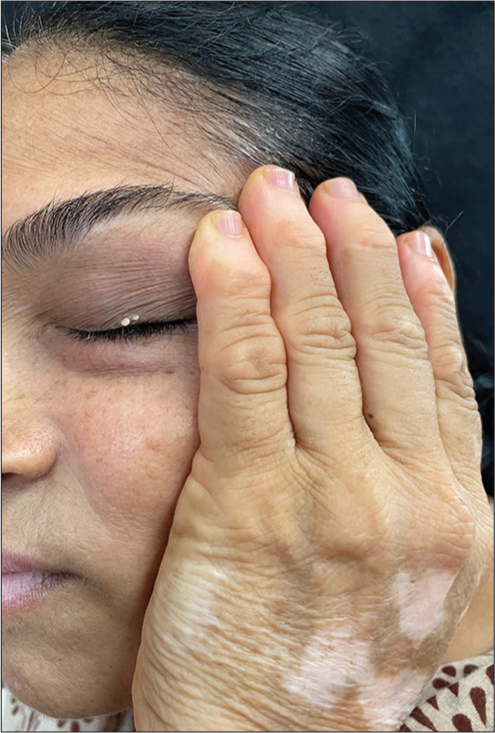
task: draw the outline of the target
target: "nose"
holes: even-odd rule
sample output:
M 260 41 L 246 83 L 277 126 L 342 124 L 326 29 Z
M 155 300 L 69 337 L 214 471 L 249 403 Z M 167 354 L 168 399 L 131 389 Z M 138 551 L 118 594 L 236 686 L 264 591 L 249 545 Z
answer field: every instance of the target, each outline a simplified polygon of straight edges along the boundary
M 56 427 L 50 417 L 50 395 L 53 391 L 53 384 L 45 379 L 46 374 L 18 338 L 12 335 L 11 321 L 6 317 L 2 337 L 2 488 L 19 487 L 41 478 L 52 470 L 57 460 L 59 439 Z
M 7 368 L 7 358 L 3 362 L 2 425 L 2 488 L 14 485 L 18 486 L 41 478 L 50 472 L 57 460 L 58 448 L 58 433 L 48 414 L 47 403 L 47 390 L 42 388 L 39 379 L 34 379 L 23 373 L 17 364 L 18 369 Z
M 4 421 L 2 430 L 3 434 L 2 443 L 2 480 L 4 481 L 15 476 L 30 481 L 37 480 L 48 474 L 56 463 L 57 455 L 57 444 L 54 431 L 49 424 L 42 424 L 40 420 L 28 422 L 21 418 Z
M 12 335 L 9 327 L 10 321 L 6 319 L 6 329 L 2 336 L 2 489 L 18 488 L 42 478 L 52 471 L 58 457 L 59 434 L 55 425 L 50 416 L 50 406 L 53 402 L 53 380 L 47 381 L 46 374 L 34 358 L 29 358 L 26 347 L 20 348 L 18 341 Z

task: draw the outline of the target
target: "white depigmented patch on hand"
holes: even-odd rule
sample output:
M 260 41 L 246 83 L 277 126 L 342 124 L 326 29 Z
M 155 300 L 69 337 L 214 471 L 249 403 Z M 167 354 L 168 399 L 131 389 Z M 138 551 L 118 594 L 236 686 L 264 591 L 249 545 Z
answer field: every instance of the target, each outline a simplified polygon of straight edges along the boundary
M 415 581 L 409 572 L 399 572 L 395 582 L 395 593 L 399 601 L 399 607 L 400 615 L 399 620 L 401 633 L 413 641 L 420 641 L 427 637 L 443 619 L 445 599 L 455 579 L 455 575 L 444 571 L 428 569 Z
M 306 705 L 324 710 L 326 714 L 330 714 L 342 704 L 351 704 L 360 708 L 360 714 L 364 720 L 368 721 L 370 730 L 394 730 L 415 705 L 427 681 L 426 675 L 407 667 L 399 673 L 379 674 L 371 660 L 371 647 L 368 642 L 360 641 L 351 632 L 343 630 L 330 636 L 315 635 L 306 650 L 300 664 L 299 673 L 290 680 L 287 686 L 288 692 L 301 698 Z M 344 701 L 348 694 L 352 695 L 351 703 Z
M 301 661 L 299 674 L 289 681 L 288 688 L 289 692 L 303 696 L 310 705 L 332 706 L 351 688 L 369 683 L 375 676 L 375 670 L 369 659 L 369 644 L 355 638 L 349 632 L 341 631 L 329 637 L 321 635 L 315 635 L 307 648 Z

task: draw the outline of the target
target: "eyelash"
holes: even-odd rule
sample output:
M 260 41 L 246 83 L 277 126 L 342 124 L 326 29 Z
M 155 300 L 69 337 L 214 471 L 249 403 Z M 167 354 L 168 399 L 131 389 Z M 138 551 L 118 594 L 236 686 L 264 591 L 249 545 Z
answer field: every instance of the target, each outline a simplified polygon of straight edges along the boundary
M 169 322 L 155 322 L 130 324 L 129 326 L 106 330 L 94 331 L 88 331 L 72 329 L 65 330 L 71 338 L 78 341 L 86 341 L 128 342 L 143 338 L 148 338 L 157 334 L 170 333 L 179 330 L 187 334 L 189 333 L 188 326 L 197 323 L 197 319 L 184 319 L 179 321 Z

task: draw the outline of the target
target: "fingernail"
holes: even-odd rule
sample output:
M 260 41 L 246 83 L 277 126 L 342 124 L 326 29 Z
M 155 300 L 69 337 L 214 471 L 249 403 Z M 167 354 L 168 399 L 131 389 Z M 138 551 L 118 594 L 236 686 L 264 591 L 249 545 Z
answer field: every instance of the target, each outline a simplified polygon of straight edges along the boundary
M 359 200 L 359 194 L 353 181 L 346 178 L 337 178 L 324 182 L 323 187 L 326 192 L 335 197 L 342 198 L 350 198 Z
M 432 246 L 430 237 L 426 233 L 417 231 L 412 233 L 411 233 L 407 240 L 408 243 L 416 253 L 426 256 L 433 259 L 436 259 Z
M 223 234 L 229 236 L 237 236 L 242 233 L 243 225 L 241 215 L 237 212 L 233 210 L 226 210 L 215 214 L 214 219 L 215 227 Z
M 291 171 L 281 168 L 263 168 L 263 174 L 266 179 L 270 183 L 276 187 L 285 190 L 294 191 L 296 187 L 295 180 L 295 175 Z

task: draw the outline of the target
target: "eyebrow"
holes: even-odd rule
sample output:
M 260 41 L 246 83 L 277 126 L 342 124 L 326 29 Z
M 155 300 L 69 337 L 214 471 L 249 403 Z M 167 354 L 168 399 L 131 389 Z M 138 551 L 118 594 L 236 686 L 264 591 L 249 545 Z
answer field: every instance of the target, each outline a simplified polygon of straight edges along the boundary
M 65 252 L 75 247 L 88 232 L 99 224 L 106 223 L 121 215 L 129 215 L 152 210 L 175 209 L 183 209 L 193 212 L 204 212 L 216 208 L 236 208 L 237 201 L 233 198 L 210 192 L 192 191 L 181 191 L 172 185 L 144 186 L 126 185 L 84 194 L 76 198 L 60 201 L 52 201 L 43 208 L 16 222 L 2 236 L 2 260 L 5 265 L 16 270 L 30 267 L 53 254 Z

